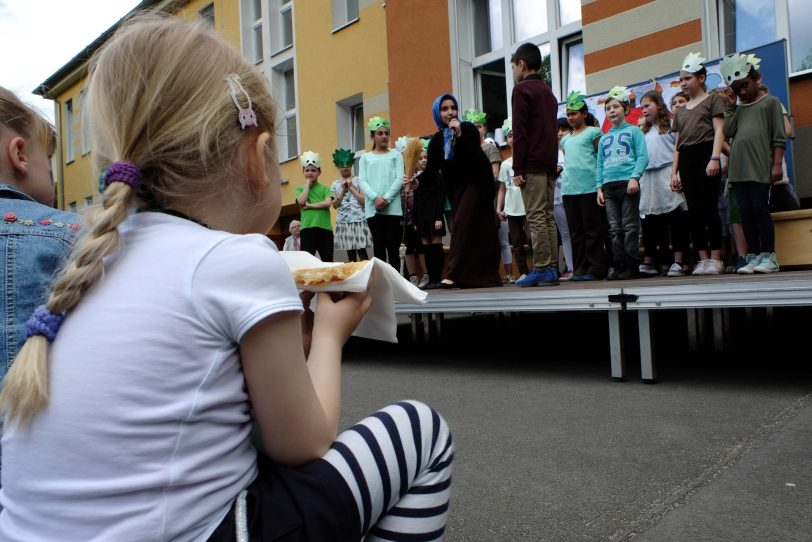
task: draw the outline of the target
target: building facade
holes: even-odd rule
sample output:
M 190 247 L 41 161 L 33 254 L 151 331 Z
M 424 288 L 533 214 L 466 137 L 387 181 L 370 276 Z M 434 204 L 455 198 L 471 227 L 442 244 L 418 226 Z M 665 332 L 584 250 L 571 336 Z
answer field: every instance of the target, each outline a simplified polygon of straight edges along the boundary
M 365 121 L 374 114 L 391 118 L 393 140 L 402 135 L 428 135 L 435 131 L 430 109 L 435 97 L 449 90 L 459 98 L 461 108 L 477 107 L 488 113 L 488 130 L 498 136 L 498 128 L 510 111 L 511 79 L 510 56 L 521 43 L 532 42 L 541 48 L 545 61 L 541 71 L 559 100 L 575 89 L 594 94 L 618 84 L 632 84 L 675 71 L 687 52 L 702 52 L 707 59 L 783 39 L 787 43 L 791 113 L 795 130 L 796 187 L 802 198 L 812 199 L 812 153 L 803 150 L 812 148 L 812 34 L 803 30 L 812 23 L 812 3 L 804 0 L 272 0 L 145 0 L 133 11 L 158 10 L 207 20 L 265 74 L 275 91 L 279 121 L 276 132 L 283 187 L 283 214 L 271 235 L 278 241 L 287 233 L 287 224 L 298 215 L 292 192 L 302 178 L 297 156 L 307 149 L 323 155 L 322 180 L 327 185 L 338 175 L 329 158 L 335 147 L 349 148 L 359 154 L 371 144 Z M 88 157 L 91 150 L 82 116 L 87 58 L 114 32 L 112 27 L 45 82 L 37 93 L 54 100 L 61 141 L 57 171 L 62 207 L 80 210 L 98 200 L 97 182 L 91 175 Z

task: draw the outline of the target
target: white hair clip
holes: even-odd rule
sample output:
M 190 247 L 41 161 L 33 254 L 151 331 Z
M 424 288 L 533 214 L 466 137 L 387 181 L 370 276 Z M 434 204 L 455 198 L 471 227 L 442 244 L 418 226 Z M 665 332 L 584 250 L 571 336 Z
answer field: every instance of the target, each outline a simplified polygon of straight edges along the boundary
M 229 87 L 232 100 L 238 111 L 238 119 L 243 130 L 247 127 L 252 126 L 258 126 L 256 115 L 252 107 L 252 102 L 250 96 L 240 82 L 240 76 L 233 73 L 227 76 L 225 80 Z M 243 108 L 240 104 L 237 95 L 238 90 L 242 92 L 248 102 L 247 108 Z

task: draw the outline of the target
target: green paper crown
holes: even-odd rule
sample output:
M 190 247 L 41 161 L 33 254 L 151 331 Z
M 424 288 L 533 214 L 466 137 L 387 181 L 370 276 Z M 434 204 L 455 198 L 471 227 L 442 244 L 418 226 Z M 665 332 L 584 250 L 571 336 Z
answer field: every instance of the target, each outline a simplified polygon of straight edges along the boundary
M 623 86 L 615 86 L 608 92 L 607 97 L 607 101 L 610 99 L 616 99 L 622 102 L 629 102 L 627 87 Z
M 576 111 L 580 110 L 586 105 L 585 101 L 586 97 L 584 94 L 579 91 L 571 91 L 567 98 L 566 109 Z
M 375 131 L 382 126 L 387 128 L 391 128 L 389 120 L 379 116 L 374 116 L 369 119 L 367 124 L 369 131 Z
M 421 140 L 423 147 L 423 151 L 428 151 L 429 143 L 430 143 L 430 139 L 425 138 L 421 138 Z
M 334 165 L 339 168 L 351 167 L 354 163 L 355 159 L 354 154 L 351 150 L 338 148 L 334 151 L 332 155 Z
M 506 136 L 513 131 L 512 130 L 511 117 L 507 117 L 503 123 L 502 127 L 502 131 L 505 136 Z
M 473 108 L 464 111 L 463 120 L 469 122 L 476 124 L 485 124 L 487 116 L 486 113 Z

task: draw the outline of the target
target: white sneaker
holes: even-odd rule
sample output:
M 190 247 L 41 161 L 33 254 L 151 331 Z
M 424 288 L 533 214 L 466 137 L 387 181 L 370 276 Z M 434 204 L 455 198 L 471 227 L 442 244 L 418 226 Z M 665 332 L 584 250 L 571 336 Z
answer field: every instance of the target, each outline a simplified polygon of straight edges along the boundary
M 418 286 L 418 280 L 416 276 L 417 275 L 411 275 L 409 278 L 409 280 L 413 285 Z
M 755 267 L 754 271 L 757 273 L 772 273 L 777 272 L 780 270 L 777 262 L 775 253 L 769 253 L 765 252 L 760 255 L 760 263 Z
M 707 261 L 706 266 L 704 272 L 705 275 L 719 275 L 724 273 L 724 263 L 720 260 L 711 259 Z
M 424 274 L 417 285 L 418 288 L 423 289 L 430 281 L 429 275 L 428 274 Z
M 754 254 L 747 254 L 745 258 L 746 264 L 742 267 L 737 270 L 737 274 L 748 275 L 753 274 L 755 269 L 760 263 L 760 257 Z
M 667 272 L 667 277 L 679 277 L 684 276 L 684 272 L 681 264 L 677 263 L 673 263 L 670 267 Z
M 707 266 L 711 260 L 700 260 L 695 266 L 691 274 L 695 276 L 703 275 L 707 274 Z

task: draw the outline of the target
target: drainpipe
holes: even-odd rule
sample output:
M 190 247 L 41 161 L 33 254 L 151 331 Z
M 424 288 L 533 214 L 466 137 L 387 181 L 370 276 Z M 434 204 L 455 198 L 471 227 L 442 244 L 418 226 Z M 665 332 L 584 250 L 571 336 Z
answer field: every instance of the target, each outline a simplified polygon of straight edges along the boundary
M 55 123 L 57 131 L 59 135 L 57 148 L 58 166 L 58 177 L 56 183 L 58 188 L 59 198 L 58 205 L 61 210 L 65 210 L 64 163 L 62 137 L 63 133 L 62 128 L 62 111 L 61 104 L 58 99 L 54 98 L 55 116 Z

